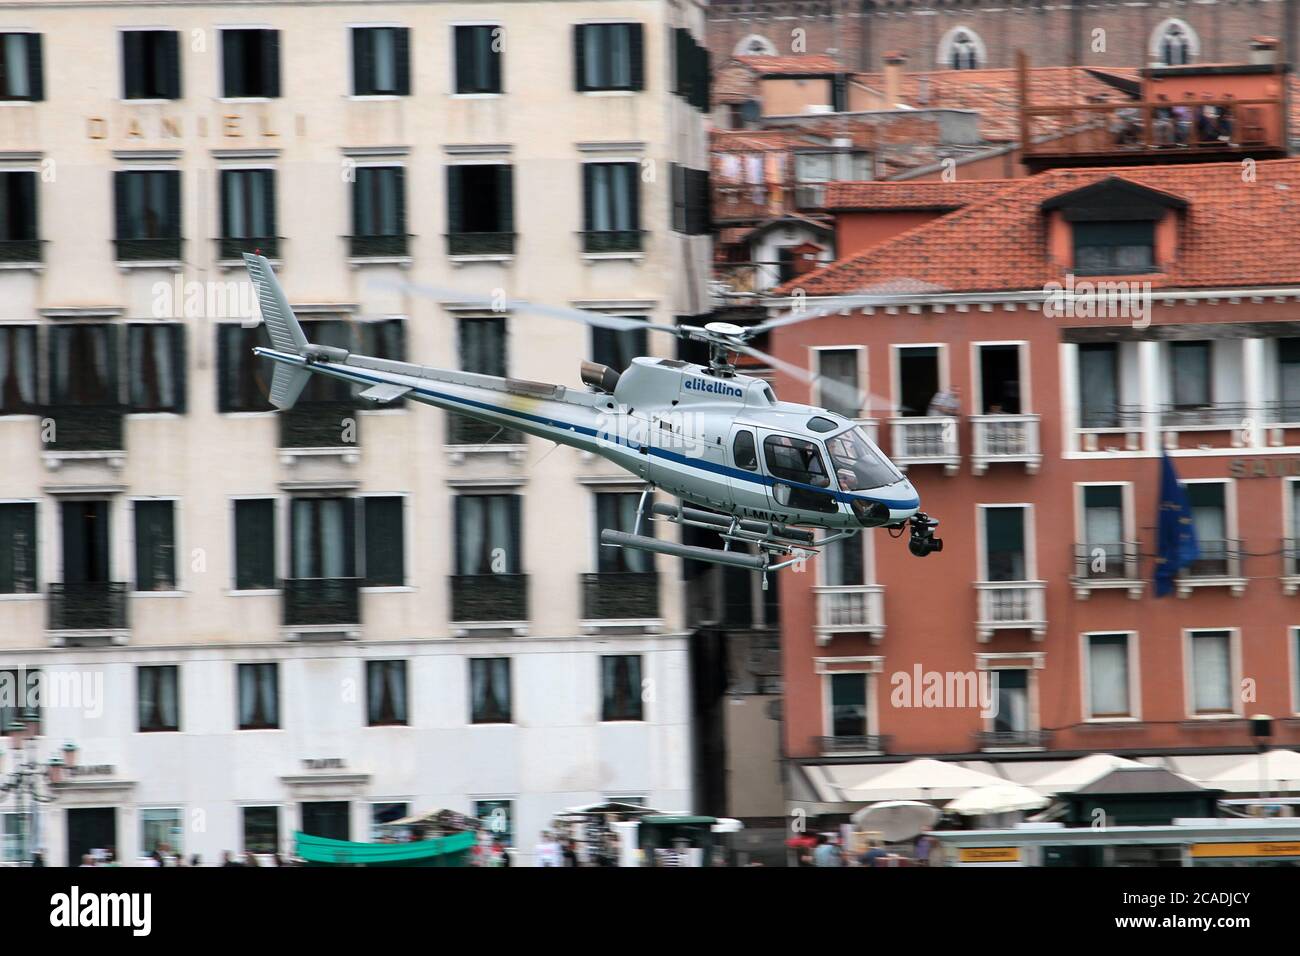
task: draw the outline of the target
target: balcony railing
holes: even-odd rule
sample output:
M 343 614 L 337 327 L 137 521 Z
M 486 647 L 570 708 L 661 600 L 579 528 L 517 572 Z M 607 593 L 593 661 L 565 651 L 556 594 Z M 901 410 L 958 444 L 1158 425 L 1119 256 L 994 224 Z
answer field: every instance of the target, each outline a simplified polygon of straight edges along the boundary
M 1078 428 L 1091 430 L 1109 430 L 1124 431 L 1140 429 L 1142 425 L 1142 409 L 1140 405 L 1122 404 L 1089 404 L 1080 409 Z
M 361 579 L 356 577 L 341 578 L 307 578 L 287 579 L 283 580 L 283 625 L 290 626 L 358 625 L 360 621 L 360 593 Z
M 451 617 L 453 622 L 473 623 L 494 622 L 519 622 L 528 620 L 528 576 L 524 574 L 485 574 L 481 575 L 454 575 L 450 577 L 451 597 Z
M 127 239 L 115 239 L 117 261 L 122 262 L 159 261 L 177 261 L 181 259 L 183 240 L 179 237 L 169 237 L 165 238 Z
M 516 236 L 515 232 L 466 232 L 447 234 L 448 254 L 452 256 L 471 256 L 475 255 L 496 256 L 509 256 L 514 254 Z
M 1282 575 L 1284 590 L 1288 595 L 1295 594 L 1300 588 L 1300 538 L 1289 537 L 1284 539 L 1282 543 Z
M 599 572 L 582 574 L 583 598 L 583 618 L 590 621 L 611 620 L 656 620 L 660 618 L 659 599 L 659 578 L 657 572 Z
M 1078 581 L 1098 583 L 1131 581 L 1138 579 L 1139 541 L 1105 543 L 1096 542 L 1078 543 L 1074 544 L 1074 578 Z
M 788 266 L 778 262 L 714 262 L 712 266 L 712 289 L 714 294 L 720 297 L 733 296 L 749 296 L 765 294 L 792 276 L 788 271 Z
M 1042 637 L 1046 631 L 1045 610 L 1045 595 L 1046 583 L 1039 581 L 998 581 L 994 582 L 975 582 L 978 602 L 977 625 L 981 639 L 987 640 L 995 629 L 1031 629 L 1037 637 Z
M 887 750 L 891 739 L 888 735 L 839 735 L 824 737 L 813 737 L 814 749 L 824 755 L 876 753 L 882 753 Z
M 982 749 L 1011 749 L 1018 748 L 1031 749 L 1044 748 L 1050 745 L 1053 735 L 1049 730 L 1010 730 L 1008 731 L 981 731 L 974 735 L 978 747 Z
M 1160 405 L 1160 425 L 1165 428 L 1215 428 L 1222 429 L 1239 427 L 1245 419 L 1254 417 L 1250 405 L 1243 403 L 1216 403 L 1196 406 L 1165 404 Z
M 54 404 L 43 407 L 43 416 L 51 421 L 52 427 L 42 429 L 41 436 L 45 443 L 45 450 L 55 452 L 120 451 L 124 449 L 124 431 L 123 426 L 125 406 L 114 404 L 99 405 L 79 404 Z
M 885 629 L 883 606 L 884 587 L 880 585 L 819 586 L 814 588 L 817 604 L 817 615 L 815 627 L 819 643 L 826 644 L 832 635 L 846 633 L 870 633 L 877 637 L 882 636 Z
M 497 424 L 448 412 L 448 445 L 520 445 L 525 440 L 521 432 Z
M 129 584 L 125 582 L 92 582 L 88 583 L 52 583 L 48 585 L 47 600 L 47 628 L 51 631 L 76 631 L 80 632 L 125 630 L 128 626 L 127 599 Z
M 598 230 L 598 231 L 583 231 L 583 252 L 591 254 L 614 253 L 634 253 L 642 250 L 644 232 L 640 230 Z
M 971 416 L 972 428 L 972 468 L 976 474 L 982 474 L 990 463 L 1001 462 L 1024 463 L 1028 471 L 1032 473 L 1037 471 L 1042 458 L 1039 440 L 1039 416 L 1030 414 L 992 414 Z
M 275 236 L 254 238 L 248 237 L 222 237 L 217 240 L 219 260 L 228 261 L 240 260 L 244 253 L 260 254 L 270 259 L 278 259 L 280 255 L 280 238 Z
M 329 401 L 302 401 L 290 409 L 281 411 L 277 416 L 279 424 L 279 447 L 283 449 L 304 448 L 329 448 L 355 446 L 358 440 L 358 427 L 359 417 L 352 402 Z
M 378 258 L 405 258 L 409 256 L 408 247 L 408 236 L 404 234 L 394 235 L 348 235 L 349 257 L 355 259 Z
M 958 423 L 955 417 L 928 417 L 899 417 L 891 420 L 891 457 L 895 464 L 903 469 L 911 465 L 930 464 L 941 464 L 954 473 L 960 461 L 958 434 Z
M 1236 539 L 1198 539 L 1200 557 L 1189 566 L 1183 569 L 1182 576 L 1188 579 L 1223 578 L 1240 576 L 1241 541 Z
M 35 262 L 42 262 L 42 240 L 36 239 L 7 239 L 0 241 L 0 262 L 14 263 Z

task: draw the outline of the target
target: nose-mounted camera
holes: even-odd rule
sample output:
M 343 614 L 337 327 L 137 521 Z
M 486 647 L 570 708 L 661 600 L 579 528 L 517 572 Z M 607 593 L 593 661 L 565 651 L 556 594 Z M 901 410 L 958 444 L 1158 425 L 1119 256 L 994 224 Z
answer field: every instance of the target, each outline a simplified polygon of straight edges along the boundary
M 923 557 L 943 549 L 943 540 L 934 536 L 934 532 L 940 522 L 919 511 L 909 519 L 910 529 L 909 549 L 914 556 Z

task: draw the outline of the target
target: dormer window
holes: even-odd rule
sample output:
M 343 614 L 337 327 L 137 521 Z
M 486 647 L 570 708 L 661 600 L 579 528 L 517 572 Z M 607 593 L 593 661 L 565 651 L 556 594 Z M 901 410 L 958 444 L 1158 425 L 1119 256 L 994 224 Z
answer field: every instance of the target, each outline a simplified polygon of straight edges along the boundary
M 1079 275 L 1128 274 L 1150 272 L 1155 270 L 1155 222 L 1151 221 L 1073 222 L 1074 269 Z

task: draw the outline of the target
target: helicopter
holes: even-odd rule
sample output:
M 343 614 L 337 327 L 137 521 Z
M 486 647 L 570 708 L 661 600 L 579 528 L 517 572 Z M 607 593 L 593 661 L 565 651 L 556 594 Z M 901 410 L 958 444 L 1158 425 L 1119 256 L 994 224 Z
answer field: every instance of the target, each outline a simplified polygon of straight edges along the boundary
M 939 522 L 921 511 L 917 491 L 856 422 L 823 408 L 778 400 L 769 382 L 738 370 L 732 356 L 748 355 L 806 381 L 814 380 L 809 372 L 748 345 L 748 340 L 768 330 L 832 313 L 811 310 L 744 327 L 724 322 L 690 325 L 660 325 L 598 313 L 515 301 L 491 301 L 494 310 L 520 309 L 614 329 L 648 329 L 708 345 L 707 366 L 670 358 L 636 357 L 623 373 L 589 361 L 581 362 L 580 379 L 591 390 L 446 369 L 355 354 L 344 348 L 309 343 L 268 260 L 260 254 L 243 254 L 272 347 L 252 350 L 275 364 L 268 400 L 281 411 L 292 407 L 313 373 L 364 386 L 359 398 L 381 405 L 405 398 L 599 455 L 644 481 L 633 530 L 601 529 L 600 543 L 761 572 L 766 589 L 767 574 L 804 561 L 829 544 L 881 526 L 897 537 L 910 530 L 909 551 L 921 557 L 943 549 L 934 532 Z M 662 520 L 718 533 L 723 547 L 689 545 L 642 533 L 648 522 Z M 656 488 L 678 498 L 679 505 L 653 501 Z M 437 297 L 446 292 L 403 282 L 401 286 Z

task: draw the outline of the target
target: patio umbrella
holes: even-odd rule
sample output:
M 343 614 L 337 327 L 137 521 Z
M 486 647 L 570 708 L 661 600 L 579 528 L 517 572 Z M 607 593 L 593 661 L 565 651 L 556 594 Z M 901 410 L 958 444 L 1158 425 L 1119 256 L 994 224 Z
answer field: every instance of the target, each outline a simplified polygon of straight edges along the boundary
M 1104 753 L 1090 755 L 1068 762 L 1029 784 L 1032 789 L 1042 793 L 1052 794 L 1073 792 L 1092 783 L 1119 767 L 1142 766 L 1139 762 Z
M 897 842 L 910 839 L 933 826 L 940 814 L 939 810 L 928 804 L 916 801 L 901 800 L 879 802 L 856 811 L 851 817 L 852 822 L 865 830 L 878 831 L 886 842 Z
M 843 788 L 847 799 L 865 803 L 883 800 L 949 800 L 977 787 L 1002 782 L 1002 778 L 965 768 L 955 763 L 926 758 L 918 758 L 892 768 L 855 786 Z
M 1241 761 L 1231 767 L 1200 782 L 1234 793 L 1258 794 L 1262 791 L 1268 793 L 1300 793 L 1300 752 L 1278 749 L 1259 754 L 1243 757 Z
M 968 816 L 1005 813 L 1041 809 L 1051 801 L 1027 787 L 1008 782 L 975 788 L 946 804 L 946 810 Z

